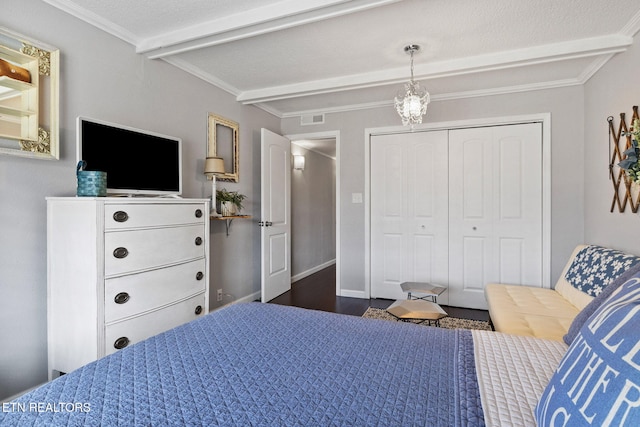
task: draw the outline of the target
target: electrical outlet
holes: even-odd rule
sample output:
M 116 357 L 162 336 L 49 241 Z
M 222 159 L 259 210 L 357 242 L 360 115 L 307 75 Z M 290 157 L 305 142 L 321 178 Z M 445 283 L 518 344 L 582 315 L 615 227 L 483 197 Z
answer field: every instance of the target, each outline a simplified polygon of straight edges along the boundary
M 218 289 L 217 292 L 217 300 L 218 302 L 222 301 L 223 297 L 222 289 Z

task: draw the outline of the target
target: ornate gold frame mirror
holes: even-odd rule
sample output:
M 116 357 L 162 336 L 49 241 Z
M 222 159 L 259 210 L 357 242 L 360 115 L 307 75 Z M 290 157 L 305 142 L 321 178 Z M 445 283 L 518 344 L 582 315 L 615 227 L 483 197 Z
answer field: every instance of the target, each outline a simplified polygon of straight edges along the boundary
M 208 138 L 207 157 L 219 157 L 223 158 L 225 167 L 225 173 L 218 175 L 218 179 L 224 181 L 239 182 L 239 127 L 238 123 L 217 115 L 209 113 L 208 120 Z
M 53 47 L 4 28 L 0 27 L 0 154 L 46 159 L 59 159 L 59 51 Z

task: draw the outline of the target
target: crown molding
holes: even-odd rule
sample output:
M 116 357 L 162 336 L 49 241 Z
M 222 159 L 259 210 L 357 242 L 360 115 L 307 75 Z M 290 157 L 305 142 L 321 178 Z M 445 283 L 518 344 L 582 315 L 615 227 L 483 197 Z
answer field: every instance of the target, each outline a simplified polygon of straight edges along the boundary
M 65 12 L 70 15 L 75 17 L 112 35 L 134 46 L 141 41 L 134 35 L 134 34 L 120 26 L 119 26 L 84 8 L 80 7 L 74 2 L 66 0 L 42 0 L 45 2 Z
M 597 57 L 589 66 L 585 68 L 581 74 L 576 79 L 582 84 L 586 83 L 589 79 L 607 63 L 615 54 L 614 53 L 604 56 Z
M 240 92 L 238 89 L 215 77 L 210 74 L 204 72 L 199 68 L 194 66 L 190 63 L 180 59 L 171 57 L 162 59 L 164 61 L 212 85 L 213 85 L 235 97 L 237 97 Z M 255 106 L 280 119 L 282 118 L 282 112 L 273 108 L 267 104 L 252 104 Z
M 632 37 L 636 35 L 640 30 L 640 11 L 638 11 L 628 22 L 622 29 L 619 34 L 621 34 Z
M 205 72 L 200 68 L 195 66 L 191 63 L 178 58 L 170 57 L 168 58 L 163 58 L 164 61 L 184 71 L 209 83 L 227 92 L 235 97 L 237 97 L 241 92 L 240 90 L 222 80 L 210 74 Z

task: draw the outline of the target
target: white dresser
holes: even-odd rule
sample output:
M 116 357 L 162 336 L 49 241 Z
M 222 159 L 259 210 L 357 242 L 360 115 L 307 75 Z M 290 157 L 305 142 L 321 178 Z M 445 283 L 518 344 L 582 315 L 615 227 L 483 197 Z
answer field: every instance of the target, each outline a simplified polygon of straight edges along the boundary
M 205 199 L 56 197 L 47 199 L 48 307 L 48 369 L 50 379 L 61 372 L 69 372 L 85 364 L 132 344 L 208 313 L 209 301 L 209 201 Z

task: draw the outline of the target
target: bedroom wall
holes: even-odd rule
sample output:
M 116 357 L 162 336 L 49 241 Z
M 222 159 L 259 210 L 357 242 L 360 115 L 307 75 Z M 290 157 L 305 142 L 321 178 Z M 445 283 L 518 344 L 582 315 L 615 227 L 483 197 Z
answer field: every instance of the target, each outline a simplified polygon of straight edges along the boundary
M 632 46 L 626 52 L 616 55 L 585 85 L 585 206 L 585 242 L 598 244 L 623 250 L 640 255 L 640 215 L 632 213 L 629 205 L 624 213 L 619 213 L 617 206 L 612 214 L 610 208 L 614 193 L 612 183 L 609 179 L 608 160 L 608 125 L 606 118 L 613 115 L 616 131 L 620 122 L 620 113 L 626 113 L 628 126 L 633 113 L 632 106 L 640 104 L 640 35 L 636 35 Z
M 573 248 L 584 240 L 583 215 L 584 196 L 583 169 L 584 146 L 583 141 L 583 114 L 584 96 L 582 86 L 569 87 L 542 91 L 432 102 L 426 116 L 426 122 L 433 123 L 461 120 L 551 112 L 552 200 L 551 283 L 555 283 Z M 400 119 L 390 104 L 389 107 L 325 115 L 325 124 L 301 127 L 299 118 L 288 118 L 282 120 L 282 130 L 286 135 L 304 132 L 340 131 L 341 138 L 340 153 L 340 207 L 340 253 L 342 258 L 340 278 L 342 296 L 365 297 L 365 265 L 364 252 L 365 230 L 365 204 L 352 203 L 351 193 L 364 193 L 365 187 L 364 157 L 365 153 L 364 129 L 400 125 Z M 389 100 L 393 99 L 394 93 L 389 93 Z
M 0 400 L 47 380 L 46 295 L 46 196 L 74 196 L 75 189 L 75 117 L 83 115 L 181 137 L 183 141 L 184 197 L 210 197 L 211 185 L 202 174 L 203 160 L 206 154 L 207 114 L 213 112 L 240 123 L 240 183 L 226 185 L 229 190 L 237 190 L 248 196 L 245 210 L 255 216 L 259 194 L 259 179 L 254 172 L 259 156 L 259 136 L 261 126 L 279 133 L 280 120 L 258 108 L 239 105 L 231 95 L 186 73 L 163 61 L 150 61 L 136 54 L 132 46 L 37 0 L 3 0 L 0 26 L 19 32 L 57 47 L 61 53 L 60 107 L 61 157 L 59 161 L 34 160 L 0 155 L 0 336 L 4 337 L 0 356 Z M 260 241 L 252 221 L 234 221 L 231 235 L 226 238 L 223 222 L 211 224 L 211 267 L 212 289 L 224 283 L 225 292 L 243 297 L 259 291 L 259 258 L 253 258 Z
M 291 219 L 292 223 L 291 260 L 291 272 L 293 280 L 298 280 L 316 271 L 320 267 L 329 265 L 335 260 L 336 238 L 336 202 L 335 188 L 336 182 L 336 161 L 330 158 L 296 145 L 292 144 L 292 155 L 305 155 L 305 170 L 292 170 L 291 177 Z

